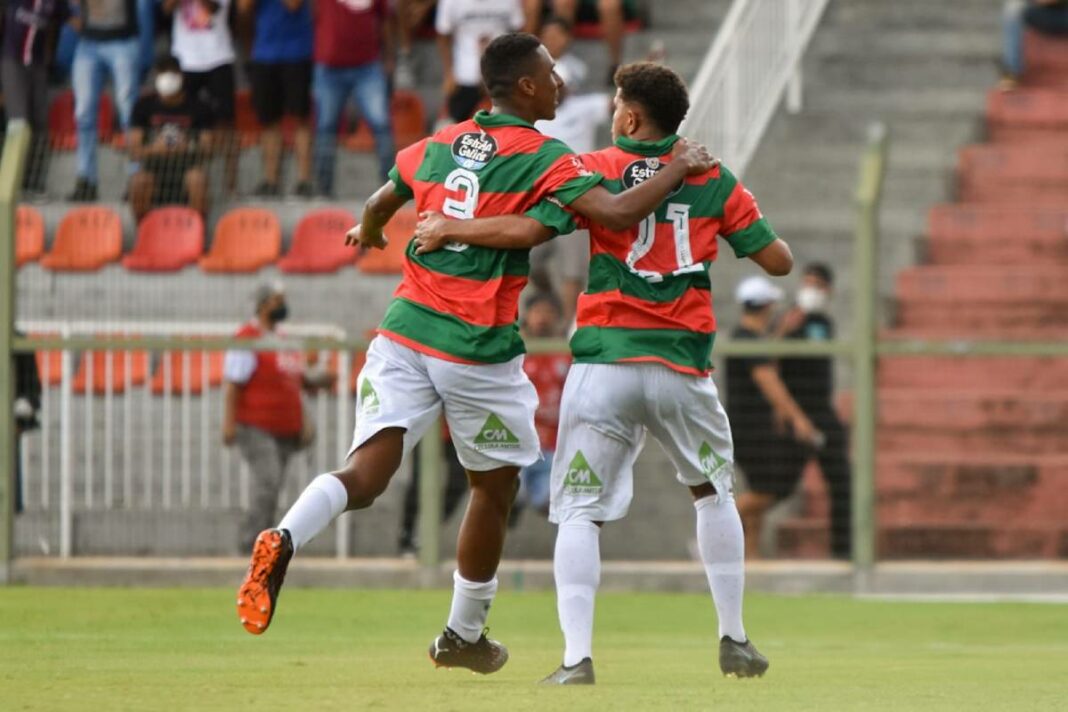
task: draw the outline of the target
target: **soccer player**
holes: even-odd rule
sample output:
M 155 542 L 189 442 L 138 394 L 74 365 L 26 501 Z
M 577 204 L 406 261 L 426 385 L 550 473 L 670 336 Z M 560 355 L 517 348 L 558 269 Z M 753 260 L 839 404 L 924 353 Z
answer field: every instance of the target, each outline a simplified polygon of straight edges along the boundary
M 553 468 L 550 519 L 559 525 L 554 558 L 558 610 L 566 646 L 562 666 L 542 681 L 551 684 L 593 684 L 592 639 L 594 600 L 600 577 L 599 534 L 603 523 L 625 517 L 632 495 L 633 466 L 648 431 L 661 443 L 694 499 L 698 545 L 719 617 L 720 665 L 723 674 L 742 677 L 763 675 L 769 664 L 748 639 L 743 623 L 744 555 L 743 529 L 733 497 L 733 456 L 729 424 L 710 374 L 710 353 L 717 327 L 711 303 L 709 265 L 717 256 L 717 236 L 724 237 L 737 256 L 750 258 L 772 275 L 785 275 L 792 269 L 792 253 L 760 214 L 753 197 L 727 169 L 717 165 L 702 175 L 687 178 L 637 226 L 623 230 L 590 221 L 591 257 L 588 289 L 578 300 L 577 329 L 570 343 L 575 361 L 564 388 L 558 444 Z M 670 153 L 680 139 L 675 133 L 689 106 L 686 84 L 672 70 L 656 64 L 640 63 L 622 67 L 615 76 L 617 87 L 612 128 L 615 146 L 582 157 L 587 167 L 606 176 L 605 185 L 619 192 L 659 176 L 672 165 Z M 551 237 L 553 231 L 526 216 L 458 222 L 427 214 L 416 230 L 417 251 L 426 254 L 444 242 L 523 249 Z
M 247 631 L 260 634 L 270 623 L 291 554 L 326 528 L 342 511 L 368 507 L 384 491 L 403 458 L 443 410 L 458 454 L 468 473 L 471 495 L 459 535 L 453 602 L 445 631 L 430 645 L 430 656 L 438 666 L 465 667 L 482 674 L 496 671 L 507 661 L 507 649 L 484 635 L 485 620 L 497 589 L 496 573 L 520 467 L 533 463 L 540 456 L 534 418 L 538 397 L 522 369 L 523 345 L 517 329 L 517 302 L 529 269 L 526 251 L 506 251 L 455 244 L 431 255 L 416 255 L 409 245 L 403 279 L 368 351 L 366 364 L 358 379 L 357 422 L 352 447 L 343 468 L 313 479 L 276 528 L 262 531 L 255 543 L 248 573 L 238 592 L 238 613 Z M 349 238 L 371 248 L 384 246 L 383 226 L 413 196 L 420 210 L 438 210 L 456 220 L 484 216 L 548 212 L 534 207 L 548 196 L 599 223 L 623 230 L 650 212 L 686 175 L 705 172 L 713 163 L 702 147 L 681 146 L 664 174 L 621 196 L 601 186 L 602 176 L 587 170 L 564 144 L 539 134 L 532 123 L 554 116 L 560 84 L 550 55 L 534 36 L 519 33 L 500 36 L 488 45 L 481 62 L 483 77 L 495 107 L 401 151 L 387 181 L 365 204 L 361 224 L 349 232 Z

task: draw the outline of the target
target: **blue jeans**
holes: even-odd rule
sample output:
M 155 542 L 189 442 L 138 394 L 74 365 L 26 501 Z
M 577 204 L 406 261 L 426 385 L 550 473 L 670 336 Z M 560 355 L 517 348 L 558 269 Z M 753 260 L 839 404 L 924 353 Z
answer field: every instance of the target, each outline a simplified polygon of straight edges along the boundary
M 524 468 L 520 471 L 521 491 L 520 498 L 524 505 L 540 511 L 547 511 L 550 503 L 550 489 L 554 450 L 543 449 L 542 454 L 543 459 Z
M 330 196 L 333 192 L 337 145 L 338 123 L 350 94 L 354 98 L 361 117 L 370 125 L 374 139 L 381 177 L 385 180 L 395 158 L 395 148 L 392 132 L 388 83 L 382 64 L 378 61 L 352 68 L 334 68 L 319 64 L 314 66 L 313 88 L 316 116 L 316 130 L 314 160 L 314 170 L 320 189 Z
M 97 182 L 97 161 L 98 115 L 100 98 L 105 80 L 105 71 L 110 72 L 113 84 L 115 106 L 123 132 L 128 128 L 134 103 L 138 95 L 141 45 L 138 37 L 124 40 L 99 41 L 81 38 L 75 51 L 72 73 L 72 80 L 75 99 L 75 117 L 78 135 L 77 158 L 77 175 L 93 183 Z

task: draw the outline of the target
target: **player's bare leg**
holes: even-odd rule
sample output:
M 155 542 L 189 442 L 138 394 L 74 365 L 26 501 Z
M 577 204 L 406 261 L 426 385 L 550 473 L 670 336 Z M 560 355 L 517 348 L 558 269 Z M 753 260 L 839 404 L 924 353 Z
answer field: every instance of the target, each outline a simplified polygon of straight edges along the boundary
M 761 558 L 759 547 L 765 512 L 774 504 L 774 499 L 769 495 L 749 491 L 741 494 L 737 497 L 737 506 L 746 535 L 745 548 L 745 555 L 747 560 L 757 560 Z
M 439 667 L 463 667 L 478 673 L 487 674 L 499 670 L 508 660 L 508 651 L 503 645 L 486 637 L 484 633 L 486 619 L 497 588 L 496 574 L 504 544 L 508 517 L 517 490 L 519 467 L 505 467 L 490 471 L 468 473 L 471 494 L 457 541 L 457 570 L 454 576 L 454 594 L 446 630 L 431 643 L 429 653 L 432 661 Z
M 259 635 L 267 629 L 276 609 L 278 595 L 290 560 L 294 552 L 321 532 L 345 510 L 368 508 L 386 488 L 400 465 L 403 454 L 403 428 L 387 428 L 377 433 L 352 453 L 341 470 L 319 476 L 313 480 L 286 514 L 277 528 L 265 530 L 257 537 L 246 576 L 238 591 L 237 600 L 238 615 L 247 631 Z
M 745 550 L 742 522 L 731 492 L 721 495 L 710 482 L 690 488 L 697 515 L 696 531 L 698 547 L 708 580 L 718 618 L 720 643 L 719 662 L 722 673 L 730 677 L 745 677 L 762 676 L 769 666 L 768 660 L 760 654 L 747 637 L 742 620 Z

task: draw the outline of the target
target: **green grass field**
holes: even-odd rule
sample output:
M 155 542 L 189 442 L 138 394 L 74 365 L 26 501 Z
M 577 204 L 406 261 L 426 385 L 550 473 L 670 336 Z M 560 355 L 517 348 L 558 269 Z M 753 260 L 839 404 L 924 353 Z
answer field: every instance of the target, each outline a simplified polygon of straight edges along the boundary
M 747 599 L 747 625 L 754 640 L 773 662 L 767 676 L 757 680 L 728 680 L 717 673 L 714 611 L 707 597 L 684 595 L 604 594 L 599 598 L 595 657 L 599 684 L 593 688 L 541 688 L 533 683 L 559 663 L 560 643 L 552 594 L 501 592 L 490 619 L 493 635 L 509 645 L 512 659 L 500 673 L 486 677 L 432 668 L 425 648 L 444 623 L 450 592 L 312 590 L 286 589 L 272 628 L 262 638 L 246 634 L 234 617 L 233 591 L 15 588 L 0 589 L 0 710 L 116 709 L 305 709 L 469 711 L 674 709 L 765 710 L 1068 710 L 1068 614 L 1060 605 L 898 603 L 834 597 L 776 597 L 753 595 Z

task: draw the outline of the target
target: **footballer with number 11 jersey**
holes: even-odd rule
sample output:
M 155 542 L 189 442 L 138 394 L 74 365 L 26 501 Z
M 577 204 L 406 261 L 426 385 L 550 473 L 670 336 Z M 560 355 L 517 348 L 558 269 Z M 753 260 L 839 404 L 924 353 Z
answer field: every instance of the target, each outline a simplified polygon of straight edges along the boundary
M 716 331 L 708 268 L 718 255 L 717 237 L 722 236 L 738 257 L 748 257 L 773 274 L 787 274 L 793 265 L 789 249 L 762 217 L 753 197 L 725 167 L 716 165 L 703 175 L 687 177 L 635 227 L 620 230 L 581 217 L 549 200 L 545 212 L 556 211 L 558 220 L 575 219 L 557 229 L 563 234 L 579 226 L 590 230 L 589 284 L 577 305 L 577 329 L 570 342 L 574 363 L 565 383 L 552 479 L 550 519 L 559 525 L 554 563 L 561 625 L 566 640 L 563 665 L 543 681 L 552 684 L 592 684 L 592 631 L 594 597 L 599 580 L 599 531 L 604 522 L 625 517 L 632 497 L 633 465 L 649 432 L 661 443 L 676 469 L 678 480 L 690 488 L 697 512 L 697 539 L 719 617 L 720 666 L 725 675 L 762 676 L 769 663 L 749 642 L 742 621 L 744 533 L 733 498 L 733 449 L 729 424 L 710 373 L 710 354 Z M 615 193 L 630 189 L 661 173 L 670 163 L 677 129 L 689 107 L 686 86 L 672 70 L 653 63 L 623 66 L 617 73 L 612 147 L 582 156 L 588 169 L 605 176 L 604 186 Z M 424 217 L 415 235 L 426 255 L 445 240 L 513 248 L 526 248 L 553 236 L 543 224 L 521 217 L 455 222 L 438 215 Z

